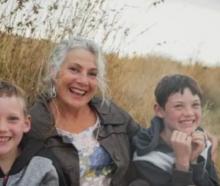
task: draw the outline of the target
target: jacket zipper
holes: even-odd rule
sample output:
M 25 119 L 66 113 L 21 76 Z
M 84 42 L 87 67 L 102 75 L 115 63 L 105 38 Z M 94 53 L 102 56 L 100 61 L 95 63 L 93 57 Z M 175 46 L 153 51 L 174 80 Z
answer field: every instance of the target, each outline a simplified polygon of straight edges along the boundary
M 6 186 L 8 181 L 9 176 L 4 176 L 3 181 L 3 186 Z

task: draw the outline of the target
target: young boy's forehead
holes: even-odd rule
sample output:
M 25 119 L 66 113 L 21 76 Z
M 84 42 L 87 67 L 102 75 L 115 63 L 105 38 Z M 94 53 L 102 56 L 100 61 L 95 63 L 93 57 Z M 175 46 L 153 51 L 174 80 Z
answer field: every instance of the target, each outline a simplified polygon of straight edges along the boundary
M 184 94 L 184 93 L 186 89 L 190 91 L 193 95 L 197 93 L 193 93 L 195 92 L 190 88 L 192 87 L 185 86 L 183 87 L 179 87 L 179 89 L 174 89 L 170 91 L 170 95 L 173 94 L 177 93 Z
M 24 111 L 25 115 L 26 113 L 26 109 L 27 111 L 26 104 L 26 103 L 24 99 L 22 98 L 24 97 L 20 97 L 15 95 L 10 96 L 6 95 L 0 95 L 0 99 L 6 99 L 7 102 L 7 100 L 10 101 L 8 100 L 12 101 L 13 100 L 17 102 L 21 107 L 22 111 Z M 0 103 L 1 105 L 1 101 Z M 10 103 L 12 103 L 11 101 Z
M 168 97 L 166 102 L 168 102 L 168 99 L 169 101 L 171 97 L 175 97 L 175 98 L 177 101 L 179 97 L 180 100 L 182 100 L 181 98 L 185 95 L 190 96 L 191 99 L 195 101 L 196 100 L 202 101 L 201 100 L 200 96 L 196 93 L 192 93 L 194 92 L 188 87 L 186 87 L 182 90 L 177 91 L 170 93 L 170 95 Z

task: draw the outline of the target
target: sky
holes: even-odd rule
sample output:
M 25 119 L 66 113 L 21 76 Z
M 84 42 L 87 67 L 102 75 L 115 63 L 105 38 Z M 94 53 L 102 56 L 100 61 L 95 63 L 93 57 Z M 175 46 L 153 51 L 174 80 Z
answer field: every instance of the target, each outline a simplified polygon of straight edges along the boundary
M 126 2 L 129 8 L 124 15 L 124 24 L 128 24 L 133 30 L 125 41 L 125 45 L 121 49 L 122 53 L 136 54 L 157 53 L 161 54 L 180 60 L 185 60 L 193 62 L 200 60 L 206 65 L 216 65 L 220 66 L 220 39 L 219 35 L 220 31 L 220 0 L 166 0 L 162 3 L 158 3 L 156 7 L 149 6 L 149 1 L 145 0 L 141 0 L 131 1 L 127 0 L 123 2 Z
M 117 11 L 122 11 L 117 15 L 121 18 L 117 20 L 115 32 L 118 36 L 109 39 L 104 45 L 102 42 L 106 34 L 106 29 L 102 28 L 97 31 L 94 29 L 91 38 L 103 45 L 104 51 L 110 51 L 115 50 L 122 55 L 138 55 L 155 54 L 164 55 L 178 60 L 185 61 L 195 62 L 199 60 L 206 65 L 216 65 L 220 66 L 220 39 L 219 35 L 220 31 L 220 0 L 106 0 L 106 6 L 108 12 L 103 19 L 113 19 L 113 13 Z M 15 19 L 10 14 L 10 8 L 16 7 L 16 0 L 8 0 L 6 4 L 0 8 L 0 13 L 4 13 L 8 14 L 5 19 L 9 24 L 18 18 L 17 22 L 30 19 L 35 21 L 34 28 L 38 29 L 37 34 L 39 38 L 44 37 L 45 33 L 52 33 L 49 28 L 55 28 L 56 34 L 65 33 L 62 29 L 62 24 L 67 23 L 71 23 L 73 14 L 80 16 L 80 8 L 76 8 L 76 1 L 82 8 L 87 1 L 77 0 L 65 0 L 59 1 L 58 9 L 47 16 L 46 11 L 49 3 L 56 2 L 56 0 L 45 1 L 43 0 L 28 1 L 27 5 Z M 40 4 L 39 14 L 33 15 L 31 4 L 37 3 L 36 2 Z M 73 33 L 82 33 L 81 27 L 83 20 L 76 22 L 76 27 Z M 27 33 L 31 34 L 31 28 L 29 27 Z M 93 17 L 88 14 L 88 20 Z M 82 12 L 84 17 L 87 12 Z M 53 20 L 59 20 L 59 24 Z M 156 2 L 156 7 L 152 4 Z M 61 9 L 65 6 L 65 11 Z M 23 32 L 22 27 L 19 31 Z M 127 34 L 124 34 L 124 28 Z

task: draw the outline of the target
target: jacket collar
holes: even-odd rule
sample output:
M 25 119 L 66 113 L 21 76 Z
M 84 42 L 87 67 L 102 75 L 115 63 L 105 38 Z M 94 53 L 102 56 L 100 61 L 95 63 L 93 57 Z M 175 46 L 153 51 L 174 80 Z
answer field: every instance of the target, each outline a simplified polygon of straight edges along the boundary
M 39 140 L 29 137 L 31 136 L 25 135 L 24 135 L 22 139 L 21 143 L 20 143 L 18 148 L 20 148 L 21 152 L 21 154 L 17 157 L 10 170 L 8 174 L 9 175 L 15 174 L 19 172 L 24 168 L 25 168 L 33 156 L 37 154 L 43 147 L 43 142 Z M 4 175 L 4 174 L 0 168 L 0 177 L 3 177 Z
M 100 97 L 95 97 L 90 101 L 89 105 L 94 109 L 95 109 L 96 113 L 97 113 L 101 120 L 101 124 L 104 125 L 120 125 L 124 123 L 124 117 L 121 110 L 112 102 L 108 100 L 103 102 Z
M 163 124 L 162 119 L 158 118 L 159 117 L 155 117 L 151 120 L 151 124 L 150 128 L 142 128 L 138 134 L 133 139 L 133 143 L 137 148 L 137 155 L 140 156 L 145 154 L 148 153 L 153 150 L 158 146 L 160 139 L 160 132 L 161 132 L 163 128 Z
M 114 103 L 108 100 L 104 101 L 99 97 L 94 97 L 89 103 L 89 104 L 96 112 L 100 118 L 101 122 L 101 125 L 120 125 L 124 123 L 125 122 L 124 120 L 123 111 L 117 107 Z M 45 115 L 43 112 L 42 114 L 47 116 L 47 117 L 50 121 L 50 123 L 54 123 L 54 118 L 52 114 L 50 113 L 48 104 L 51 100 L 48 95 L 45 94 L 41 96 L 40 97 L 38 101 L 42 104 L 43 104 L 45 111 Z

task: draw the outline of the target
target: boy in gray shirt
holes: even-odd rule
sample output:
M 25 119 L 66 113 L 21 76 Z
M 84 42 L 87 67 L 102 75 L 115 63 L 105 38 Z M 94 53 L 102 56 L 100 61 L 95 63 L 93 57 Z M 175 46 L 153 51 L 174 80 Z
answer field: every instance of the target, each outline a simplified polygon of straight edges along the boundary
M 16 86 L 6 81 L 0 81 L 0 185 L 5 186 L 22 186 L 26 185 L 31 186 L 52 186 L 65 185 L 63 178 L 62 171 L 58 167 L 60 166 L 48 149 L 47 152 L 43 147 L 43 143 L 27 136 L 26 133 L 30 130 L 31 126 L 31 122 L 30 117 L 27 113 L 27 109 L 26 102 L 23 90 Z

